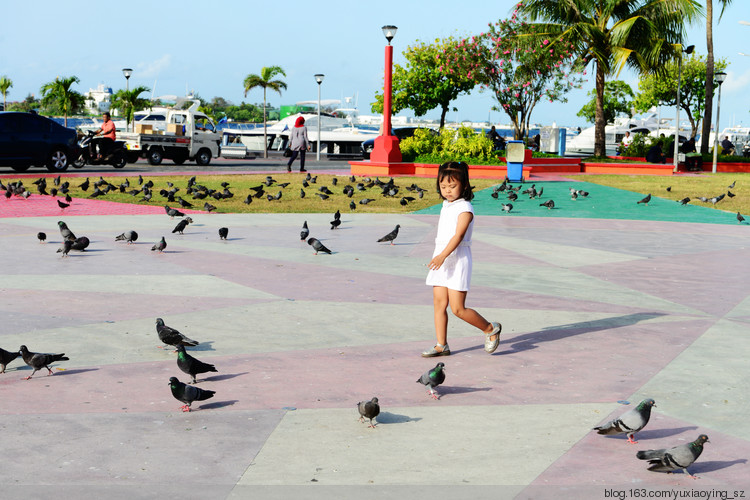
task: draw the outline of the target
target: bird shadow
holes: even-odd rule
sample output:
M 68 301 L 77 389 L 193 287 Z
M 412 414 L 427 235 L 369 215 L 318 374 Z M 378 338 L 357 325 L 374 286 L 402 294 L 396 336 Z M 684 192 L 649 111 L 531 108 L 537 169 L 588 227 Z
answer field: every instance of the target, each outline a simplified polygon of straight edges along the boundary
M 690 468 L 693 474 L 709 472 L 719 470 L 730 467 L 737 464 L 743 464 L 747 463 L 747 459 L 736 459 L 738 460 L 726 461 L 714 461 L 700 462 L 693 464 Z
M 441 390 L 438 392 L 442 395 L 451 394 L 461 394 L 466 393 L 490 391 L 492 389 L 488 387 L 477 388 L 479 387 L 450 386 L 441 386 Z
M 87 250 L 80 251 L 80 254 L 90 253 L 107 252 L 112 251 L 109 249 L 85 249 Z
M 410 417 L 406 415 L 397 414 L 389 412 L 381 412 L 376 418 L 378 424 L 394 424 L 412 422 L 420 421 L 422 418 L 420 417 L 416 418 Z
M 214 409 L 221 408 L 234 405 L 240 400 L 228 400 L 226 401 L 219 401 L 211 403 L 201 405 L 200 408 L 201 410 L 208 409 Z
M 638 440 L 647 440 L 656 439 L 678 435 L 688 431 L 693 431 L 699 428 L 696 426 L 687 426 L 685 427 L 666 429 L 655 429 L 639 431 L 636 435 Z M 625 439 L 627 438 L 623 435 L 619 436 L 607 436 L 610 437 L 619 437 Z
M 214 376 L 204 378 L 200 381 L 218 381 L 231 379 L 239 376 L 248 374 L 250 372 L 241 372 L 243 373 L 227 374 L 226 374 Z
M 246 239 L 240 237 L 238 238 L 228 238 L 224 241 L 238 241 Z
M 580 322 L 557 326 L 547 327 L 538 332 L 533 332 L 500 342 L 500 344 L 510 344 L 511 349 L 495 353 L 495 355 L 503 355 L 538 348 L 540 343 L 556 341 L 583 334 L 623 327 L 663 316 L 665 313 L 654 313 L 635 313 L 612 318 L 605 318 L 598 320 Z
M 79 369 L 68 369 L 57 371 L 54 372 L 54 376 L 69 375 L 76 374 L 93 371 L 96 371 L 100 368 L 83 368 Z
M 186 350 L 191 351 L 212 351 L 216 350 L 212 347 L 213 341 L 208 341 L 206 342 L 201 342 L 199 345 L 195 346 L 186 347 Z

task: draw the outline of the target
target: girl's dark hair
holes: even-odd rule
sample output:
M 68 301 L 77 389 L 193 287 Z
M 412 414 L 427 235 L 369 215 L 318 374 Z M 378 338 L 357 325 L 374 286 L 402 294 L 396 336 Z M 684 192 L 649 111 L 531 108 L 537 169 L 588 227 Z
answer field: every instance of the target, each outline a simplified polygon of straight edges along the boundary
M 469 202 L 473 197 L 472 189 L 469 181 L 468 166 L 465 162 L 457 162 L 453 161 L 444 163 L 438 168 L 437 180 L 436 184 L 438 193 L 441 198 L 445 199 L 442 195 L 440 188 L 440 183 L 446 179 L 454 179 L 460 183 L 463 189 L 460 197 Z

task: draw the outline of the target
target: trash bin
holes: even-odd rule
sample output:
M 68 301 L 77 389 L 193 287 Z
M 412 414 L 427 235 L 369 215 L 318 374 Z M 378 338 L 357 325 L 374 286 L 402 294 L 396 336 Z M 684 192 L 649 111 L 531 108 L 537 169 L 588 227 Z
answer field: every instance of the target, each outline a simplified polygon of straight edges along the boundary
M 519 140 L 512 140 L 507 142 L 506 149 L 507 179 L 512 182 L 523 182 L 523 164 L 525 153 L 525 146 L 523 141 Z

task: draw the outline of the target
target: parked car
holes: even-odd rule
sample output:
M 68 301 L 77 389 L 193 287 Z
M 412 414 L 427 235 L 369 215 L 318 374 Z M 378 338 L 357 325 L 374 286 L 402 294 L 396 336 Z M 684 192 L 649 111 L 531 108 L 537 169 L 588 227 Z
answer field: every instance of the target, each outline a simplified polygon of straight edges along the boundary
M 13 112 L 0 112 L 0 166 L 11 166 L 15 171 L 22 172 L 33 166 L 45 166 L 51 172 L 64 172 L 78 155 L 77 134 L 75 130 L 63 126 L 50 119 L 33 113 Z
M 400 141 L 406 138 L 411 137 L 415 134 L 416 130 L 421 129 L 426 127 L 404 127 L 400 128 L 392 129 L 392 134 L 396 136 Z M 364 159 L 369 159 L 374 146 L 374 139 L 369 139 L 361 143 L 361 152 Z M 437 132 L 432 129 L 425 128 L 430 131 L 437 136 Z

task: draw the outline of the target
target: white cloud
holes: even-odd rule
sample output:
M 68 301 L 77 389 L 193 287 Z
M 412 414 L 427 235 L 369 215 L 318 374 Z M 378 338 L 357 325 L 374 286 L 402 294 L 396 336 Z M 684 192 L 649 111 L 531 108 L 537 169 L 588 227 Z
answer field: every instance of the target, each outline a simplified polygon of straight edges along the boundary
M 750 85 L 750 68 L 739 74 L 731 70 L 727 70 L 727 77 L 725 81 L 722 85 L 722 89 L 724 92 L 731 93 L 741 92 L 743 94 L 747 92 L 747 86 Z
M 139 77 L 146 78 L 151 78 L 158 77 L 163 69 L 167 69 L 171 63 L 172 58 L 171 54 L 165 54 L 159 59 L 149 62 L 140 62 L 136 67 Z

